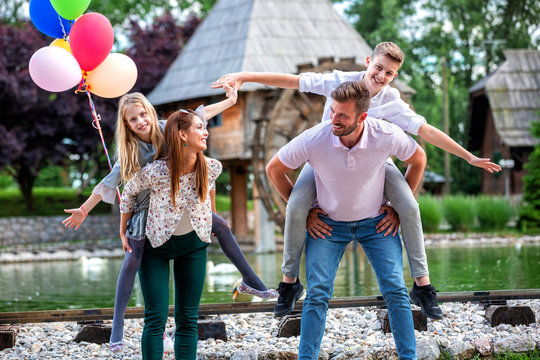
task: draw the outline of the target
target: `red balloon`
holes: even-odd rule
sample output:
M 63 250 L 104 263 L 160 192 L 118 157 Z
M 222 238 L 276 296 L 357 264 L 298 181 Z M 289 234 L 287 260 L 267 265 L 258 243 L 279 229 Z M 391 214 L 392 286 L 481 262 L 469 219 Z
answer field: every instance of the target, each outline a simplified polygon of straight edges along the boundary
M 114 36 L 113 29 L 108 19 L 100 13 L 88 13 L 81 16 L 73 25 L 71 29 L 69 40 L 73 56 L 76 58 L 82 70 L 87 71 L 93 70 L 105 60 L 111 51 L 114 41 Z

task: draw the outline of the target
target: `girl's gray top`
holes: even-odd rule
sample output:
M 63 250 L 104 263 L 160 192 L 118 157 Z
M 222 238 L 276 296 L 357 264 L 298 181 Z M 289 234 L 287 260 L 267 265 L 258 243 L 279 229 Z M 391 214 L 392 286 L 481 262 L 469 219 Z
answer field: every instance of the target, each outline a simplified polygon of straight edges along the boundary
M 149 190 L 147 189 L 140 192 L 137 196 L 133 213 L 127 224 L 127 236 L 131 239 L 136 240 L 140 240 L 144 239 L 145 233 L 146 221 L 149 203 Z M 120 169 L 120 164 L 117 160 L 110 173 L 93 189 L 92 193 L 101 196 L 102 200 L 107 203 L 113 204 L 117 202 L 116 189 L 119 185 L 121 180 Z M 139 165 L 142 169 L 148 162 L 153 162 L 156 150 L 152 143 L 149 144 L 139 139 L 138 141 L 139 161 Z M 160 130 L 163 131 L 166 121 L 160 119 L 159 124 Z
M 146 221 L 148 212 L 150 193 L 148 189 L 142 191 L 137 195 L 132 216 L 127 223 L 127 235 L 130 239 L 137 240 L 141 240 L 145 238 Z M 92 191 L 93 194 L 100 195 L 103 201 L 110 204 L 114 204 L 117 200 L 116 189 L 119 185 L 121 180 L 120 169 L 120 165 L 117 160 L 111 171 Z M 156 151 L 153 144 L 149 144 L 139 139 L 138 141 L 139 161 L 139 165 L 142 169 L 148 163 L 153 161 Z M 200 105 L 195 111 L 199 118 L 206 124 L 206 118 L 204 106 Z M 162 134 L 167 120 L 161 120 L 158 123 Z

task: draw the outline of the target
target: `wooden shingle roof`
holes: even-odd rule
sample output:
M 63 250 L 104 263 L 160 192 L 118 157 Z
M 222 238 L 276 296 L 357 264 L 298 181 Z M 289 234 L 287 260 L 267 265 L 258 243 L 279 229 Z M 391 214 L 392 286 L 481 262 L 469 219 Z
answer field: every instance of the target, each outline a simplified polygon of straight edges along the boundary
M 486 90 L 496 128 L 503 142 L 510 147 L 533 146 L 539 141 L 530 135 L 530 123 L 539 120 L 540 104 L 540 50 L 506 50 L 504 54 L 506 59 L 489 78 L 486 83 Z
M 297 65 L 308 63 L 316 64 L 319 58 L 327 57 L 344 58 L 354 57 L 358 63 L 363 63 L 366 57 L 370 56 L 372 50 L 354 28 L 334 10 L 329 0 L 219 0 L 212 9 L 208 16 L 199 27 L 170 67 L 164 77 L 148 96 L 152 104 L 157 105 L 184 100 L 222 94 L 223 90 L 210 88 L 211 83 L 226 73 L 242 71 L 257 71 L 297 73 Z M 255 83 L 247 83 L 242 86 L 242 91 L 252 91 L 268 87 Z M 415 92 L 405 84 L 396 82 L 396 86 L 402 91 L 410 93 Z

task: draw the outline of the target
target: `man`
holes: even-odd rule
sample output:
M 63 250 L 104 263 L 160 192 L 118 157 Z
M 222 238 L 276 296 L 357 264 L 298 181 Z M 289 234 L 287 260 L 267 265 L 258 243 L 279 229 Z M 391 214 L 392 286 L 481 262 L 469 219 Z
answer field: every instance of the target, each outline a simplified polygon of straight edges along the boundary
M 338 265 L 348 243 L 353 240 L 360 242 L 376 274 L 381 292 L 386 302 L 397 351 L 400 359 L 416 359 L 416 348 L 413 323 L 409 299 L 403 277 L 402 250 L 399 235 L 386 235 L 377 232 L 376 226 L 385 215 L 379 213 L 383 198 L 385 163 L 389 156 L 395 156 L 409 164 L 405 179 L 413 191 L 421 180 L 426 161 L 425 154 L 421 148 L 397 126 L 367 116 L 370 100 L 370 92 L 362 82 L 345 82 L 332 91 L 331 121 L 326 121 L 304 132 L 285 146 L 271 159 L 266 168 L 268 176 L 283 198 L 287 201 L 293 186 L 286 173 L 308 161 L 314 171 L 318 204 L 325 213 L 319 214 L 320 219 L 333 230 L 323 238 L 306 237 L 306 272 L 308 287 L 307 296 L 303 306 L 299 359 L 317 359 L 324 331 L 326 314 Z

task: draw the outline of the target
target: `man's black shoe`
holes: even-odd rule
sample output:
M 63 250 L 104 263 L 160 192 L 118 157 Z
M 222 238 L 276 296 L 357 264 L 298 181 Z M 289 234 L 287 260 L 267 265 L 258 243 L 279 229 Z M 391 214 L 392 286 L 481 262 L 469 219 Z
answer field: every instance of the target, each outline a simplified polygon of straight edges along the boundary
M 410 299 L 412 303 L 420 307 L 423 315 L 430 318 L 438 320 L 443 318 L 443 314 L 442 310 L 439 305 L 437 299 L 436 290 L 431 284 L 426 286 L 418 287 L 415 282 L 409 294 Z
M 303 296 L 304 292 L 304 287 L 297 277 L 296 283 L 290 284 L 291 283 L 280 282 L 278 288 L 279 295 L 278 299 L 274 308 L 274 314 L 277 318 L 291 313 L 295 306 L 297 300 Z

